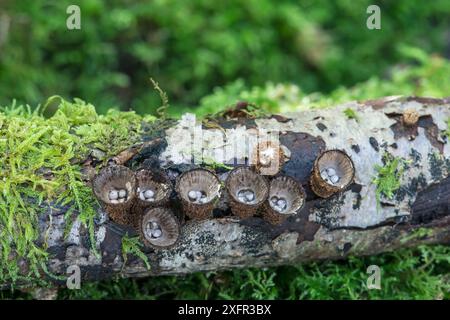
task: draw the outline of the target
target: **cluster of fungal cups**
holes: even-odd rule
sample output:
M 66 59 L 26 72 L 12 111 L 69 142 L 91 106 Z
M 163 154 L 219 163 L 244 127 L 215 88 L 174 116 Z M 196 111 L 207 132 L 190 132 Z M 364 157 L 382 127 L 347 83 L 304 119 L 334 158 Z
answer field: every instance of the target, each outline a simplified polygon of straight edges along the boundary
M 266 177 L 255 172 L 251 167 L 239 166 L 229 172 L 225 181 L 226 194 L 232 213 L 241 218 L 248 218 L 262 212 L 262 216 L 271 223 L 276 224 L 282 223 L 288 216 L 296 214 L 303 205 L 305 200 L 305 194 L 300 184 L 294 178 L 280 176 L 269 181 Z M 215 205 L 221 196 L 221 183 L 218 177 L 209 170 L 198 168 L 183 173 L 177 178 L 176 190 L 182 204 L 184 212 L 192 219 L 205 219 L 212 218 Z
M 96 176 L 93 182 L 94 193 L 104 206 L 110 217 L 115 222 L 135 227 L 139 232 L 145 244 L 157 248 L 168 248 L 176 243 L 180 235 L 180 217 L 175 215 L 169 207 L 169 201 L 172 190 L 171 182 L 163 172 L 141 169 L 135 172 L 124 166 L 114 165 L 105 168 Z M 252 167 L 239 166 L 228 172 L 225 182 L 226 198 L 233 214 L 241 218 L 247 218 L 260 214 L 267 221 L 275 225 L 281 224 L 290 216 L 297 214 L 305 204 L 306 195 L 300 183 L 294 178 L 278 174 L 270 178 L 257 173 Z M 213 217 L 213 210 L 221 197 L 222 183 L 215 173 L 207 169 L 197 168 L 182 173 L 177 179 L 175 189 L 185 214 L 192 219 L 208 219 Z M 311 190 L 320 197 L 327 198 L 336 193 L 341 191 L 353 182 L 355 171 L 352 160 L 345 152 L 338 150 L 329 150 L 320 154 L 314 164 L 310 180 Z
M 114 165 L 105 168 L 93 179 L 93 187 L 94 193 L 103 205 L 112 220 L 117 223 L 131 226 L 138 230 L 142 239 L 146 245 L 158 248 L 166 248 L 175 244 L 180 234 L 179 220 L 170 209 L 161 207 L 168 203 L 172 189 L 170 183 L 163 173 L 142 169 L 135 172 L 124 166 L 118 165 Z

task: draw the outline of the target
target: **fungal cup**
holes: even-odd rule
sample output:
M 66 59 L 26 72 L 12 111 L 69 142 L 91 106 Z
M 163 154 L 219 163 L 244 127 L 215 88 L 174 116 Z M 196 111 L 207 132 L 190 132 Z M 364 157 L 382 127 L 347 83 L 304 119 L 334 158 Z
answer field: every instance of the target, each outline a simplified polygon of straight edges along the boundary
M 137 187 L 136 190 L 136 206 L 142 210 L 143 208 L 162 206 L 168 203 L 172 189 L 170 181 L 164 173 L 160 171 L 154 171 L 146 169 L 141 169 L 136 172 Z
M 198 168 L 185 172 L 179 176 L 176 186 L 176 189 L 178 196 L 181 200 L 184 212 L 191 218 L 196 219 L 203 219 L 212 218 L 212 211 L 216 202 L 220 197 L 221 185 L 220 181 L 214 173 L 205 169 Z
M 265 220 L 275 225 L 281 224 L 283 222 L 289 217 L 298 213 L 305 203 L 306 197 L 305 193 L 302 187 L 294 178 L 287 176 L 279 176 L 270 181 L 269 195 L 267 200 L 264 205 L 264 209 L 262 215 Z
M 140 222 L 140 236 L 145 245 L 158 249 L 162 249 L 171 247 L 175 245 L 179 238 L 181 230 L 180 228 L 180 224 L 177 218 L 170 209 L 160 207 L 156 208 L 150 208 L 145 211 Z
M 118 165 L 112 165 L 101 170 L 98 175 L 95 176 L 93 182 L 93 190 L 96 197 L 100 201 L 112 220 L 117 223 L 128 225 L 132 224 L 133 216 L 130 212 L 135 196 L 135 192 L 136 180 L 133 171 L 124 166 Z
M 246 218 L 255 215 L 268 196 L 269 190 L 269 185 L 266 178 L 256 173 L 248 167 L 241 166 L 234 169 L 229 173 L 225 183 L 227 192 L 229 197 L 230 206 L 233 214 L 242 218 Z
M 343 151 L 339 150 L 329 150 L 320 154 L 314 163 L 313 170 L 310 181 L 313 192 L 323 198 L 327 198 L 337 193 L 342 191 L 346 188 L 354 181 L 355 169 L 352 159 Z

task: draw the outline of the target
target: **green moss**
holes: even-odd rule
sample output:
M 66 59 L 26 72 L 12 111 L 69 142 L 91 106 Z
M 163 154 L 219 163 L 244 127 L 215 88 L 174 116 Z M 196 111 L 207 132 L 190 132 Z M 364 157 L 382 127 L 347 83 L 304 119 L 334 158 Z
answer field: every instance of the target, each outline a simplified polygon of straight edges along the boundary
M 169 100 L 167 94 L 160 87 L 158 83 L 152 78 L 150 78 L 150 82 L 151 82 L 153 86 L 155 91 L 157 91 L 160 97 L 161 101 L 161 105 L 156 111 L 161 120 L 165 120 L 167 117 L 167 112 L 170 105 L 169 104 Z
M 401 243 L 405 243 L 415 239 L 422 239 L 430 237 L 433 235 L 433 230 L 428 228 L 421 227 L 402 238 L 400 240 Z
M 450 299 L 450 282 L 448 276 L 448 269 L 450 261 L 450 246 L 421 246 L 414 249 L 404 249 L 378 255 L 357 258 L 352 256 L 340 261 L 325 261 L 272 268 L 263 268 L 239 269 L 217 272 L 198 272 L 181 277 L 177 276 L 152 277 L 145 279 L 123 279 L 83 284 L 80 290 L 60 289 L 58 299 L 225 299 L 297 299 L 350 299 L 371 300 L 382 299 L 386 300 L 398 299 L 402 300 L 421 299 Z M 369 290 L 366 285 L 368 276 L 367 269 L 369 265 L 378 265 L 381 269 L 381 290 Z
M 384 162 L 385 162 L 384 166 L 375 165 L 375 168 L 377 172 L 377 176 L 373 180 L 373 182 L 376 186 L 376 195 L 378 206 L 382 195 L 389 199 L 393 199 L 394 193 L 401 187 L 400 179 L 403 173 L 403 166 L 398 166 L 404 163 L 401 158 L 395 157 L 395 158 L 390 155 L 386 153 L 383 157 Z
M 140 258 L 144 263 L 148 271 L 149 269 L 150 271 L 150 265 L 148 259 L 148 257 L 143 253 L 141 249 L 142 245 L 139 240 L 139 237 L 130 237 L 126 234 L 122 239 L 122 249 L 123 263 L 123 267 L 125 267 L 128 258 L 128 254 L 132 254 Z
M 0 156 L 2 160 L 0 164 L 0 238 L 1 246 L 0 281 L 14 283 L 20 280 L 38 280 L 41 276 L 41 272 L 46 270 L 45 266 L 48 256 L 45 242 L 43 246 L 36 244 L 39 236 L 38 219 L 44 204 L 55 205 L 66 205 L 71 204 L 73 209 L 66 214 L 66 221 L 70 221 L 69 216 L 75 213 L 75 209 L 79 214 L 79 218 L 88 228 L 92 245 L 95 253 L 94 222 L 96 201 L 90 188 L 82 180 L 80 169 L 83 161 L 94 148 L 103 150 L 103 161 L 116 154 L 130 145 L 140 140 L 142 118 L 133 112 L 119 112 L 112 110 L 105 115 L 98 115 L 92 105 L 77 99 L 72 102 L 66 101 L 59 97 L 52 97 L 49 101 L 60 100 L 59 107 L 55 114 L 48 118 L 43 116 L 43 108 L 37 108 L 33 112 L 29 106 L 19 106 L 14 103 L 10 106 L 0 108 Z M 24 274 L 20 272 L 18 265 L 23 259 L 28 262 L 29 271 Z
M 231 170 L 234 168 L 231 166 L 229 166 L 222 163 L 218 162 L 211 158 L 205 157 L 203 159 L 203 163 L 207 168 L 208 166 L 211 170 L 215 171 L 219 169 Z
M 244 81 L 238 80 L 228 84 L 221 88 L 217 88 L 210 94 L 202 98 L 199 107 L 194 111 L 198 117 L 224 110 L 225 106 L 233 105 L 238 101 L 246 101 L 257 104 L 264 110 L 273 113 L 281 113 L 311 109 L 332 107 L 348 101 L 373 99 L 377 97 L 397 95 L 400 93 L 405 96 L 412 95 L 419 96 L 444 97 L 448 95 L 450 64 L 448 60 L 437 55 L 431 55 L 420 49 L 401 46 L 399 52 L 409 63 L 400 67 L 394 67 L 389 78 L 379 77 L 374 76 L 351 87 L 340 86 L 328 93 L 307 91 L 304 86 L 298 86 L 291 83 L 267 83 L 261 87 L 248 87 Z M 173 108 L 171 112 L 177 115 L 187 112 L 192 112 L 192 108 L 186 107 Z
M 357 122 L 359 119 L 359 118 L 356 112 L 352 109 L 350 108 L 348 108 L 343 111 L 343 112 L 349 120 L 350 119 L 355 119 Z

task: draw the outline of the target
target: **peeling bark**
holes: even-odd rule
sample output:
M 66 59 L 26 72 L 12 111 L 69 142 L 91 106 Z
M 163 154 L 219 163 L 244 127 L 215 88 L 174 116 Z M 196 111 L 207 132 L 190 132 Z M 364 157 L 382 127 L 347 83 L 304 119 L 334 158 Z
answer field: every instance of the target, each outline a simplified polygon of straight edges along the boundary
M 330 109 L 311 110 L 261 119 L 218 119 L 215 128 L 197 123 L 192 132 L 193 136 L 201 133 L 204 139 L 203 147 L 214 161 L 221 162 L 221 155 L 209 152 L 234 135 L 240 139 L 251 130 L 275 130 L 279 132 L 279 141 L 289 153 L 289 158 L 280 169 L 282 174 L 291 176 L 303 185 L 307 195 L 307 202 L 301 211 L 278 226 L 273 226 L 258 217 L 241 220 L 231 216 L 226 196 L 214 212 L 215 219 L 201 221 L 184 221 L 180 242 L 169 250 L 143 249 L 151 265 L 151 270 L 147 270 L 144 263 L 136 257 L 130 257 L 124 267 L 120 240 L 127 231 L 131 235 L 134 231 L 109 221 L 107 215 L 100 208 L 95 231 L 97 246 L 101 253 L 100 257 L 94 256 L 87 231 L 76 219 L 67 239 L 63 237 L 65 208 L 51 208 L 41 218 L 42 241 L 46 240 L 51 254 L 49 270 L 58 274 L 65 274 L 67 267 L 75 264 L 80 266 L 83 280 L 96 280 L 108 278 L 118 274 L 128 277 L 175 274 L 243 267 L 263 267 L 326 259 L 340 259 L 350 255 L 369 255 L 423 244 L 450 243 L 450 142 L 445 133 L 450 115 L 450 99 L 388 97 L 359 103 L 353 102 Z M 154 130 L 151 124 L 144 125 L 143 145 L 132 147 L 111 160 L 136 169 L 143 166 L 163 168 L 172 181 L 181 173 L 197 166 L 190 163 L 190 157 L 185 147 L 194 148 L 183 130 L 194 123 L 192 117 L 185 117 L 177 123 L 173 123 L 164 130 Z M 346 190 L 327 199 L 318 198 L 309 187 L 309 179 L 314 161 L 320 152 L 329 149 L 341 149 L 351 156 L 356 168 L 355 182 Z M 407 160 L 408 165 L 400 179 L 401 185 L 392 199 L 383 198 L 378 206 L 372 179 L 376 174 L 375 165 L 383 165 L 382 158 L 385 153 Z M 406 127 L 402 125 L 401 116 L 405 110 L 414 110 L 419 116 L 416 124 Z M 246 152 L 238 147 L 236 158 L 225 158 L 231 166 L 233 161 L 252 161 L 245 158 Z M 358 114 L 358 120 L 347 118 L 343 111 L 350 107 Z M 176 211 L 181 211 L 179 201 L 172 195 L 171 208 Z M 217 173 L 222 180 L 226 178 L 227 170 L 219 168 Z M 255 145 L 249 141 L 249 149 Z

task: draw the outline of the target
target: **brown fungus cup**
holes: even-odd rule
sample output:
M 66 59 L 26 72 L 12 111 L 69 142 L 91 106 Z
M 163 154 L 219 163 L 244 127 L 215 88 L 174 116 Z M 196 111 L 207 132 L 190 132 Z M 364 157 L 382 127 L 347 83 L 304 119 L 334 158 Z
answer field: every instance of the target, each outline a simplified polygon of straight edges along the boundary
M 198 168 L 196 169 L 190 170 L 183 173 L 178 177 L 176 185 L 176 191 L 181 201 L 185 214 L 192 219 L 205 219 L 212 218 L 212 212 L 216 203 L 220 197 L 221 185 L 220 181 L 216 175 L 210 171 L 205 169 Z
M 335 194 L 344 190 L 354 181 L 355 169 L 352 159 L 343 151 L 339 150 L 329 150 L 320 154 L 314 163 L 313 170 L 310 180 L 311 187 L 314 193 L 320 197 L 327 198 Z
M 180 224 L 177 218 L 170 209 L 159 207 L 157 208 L 150 208 L 145 211 L 140 221 L 139 232 L 142 240 L 146 246 L 150 246 L 157 249 L 166 249 L 174 246 L 177 242 L 180 236 L 181 231 Z
M 305 203 L 306 195 L 302 187 L 294 178 L 287 176 L 279 176 L 270 181 L 269 194 L 268 198 L 264 204 L 264 208 L 262 215 L 264 219 L 274 225 L 278 225 L 282 223 L 290 216 L 297 214 L 299 210 L 303 207 Z
M 151 207 L 163 206 L 167 204 L 169 200 L 172 191 L 171 184 L 169 180 L 165 174 L 161 171 L 153 171 L 146 169 L 141 169 L 136 172 L 136 200 L 135 206 L 137 210 L 142 210 L 146 208 Z
M 269 190 L 269 185 L 266 178 L 254 172 L 250 167 L 240 166 L 230 171 L 225 183 L 231 209 L 233 214 L 241 218 L 247 218 L 255 215 L 268 196 Z
M 132 225 L 134 219 L 131 210 L 135 197 L 136 179 L 133 171 L 126 167 L 119 165 L 112 165 L 101 170 L 98 175 L 96 175 L 93 181 L 93 190 L 95 195 L 102 204 L 112 220 L 117 223 L 127 225 Z

